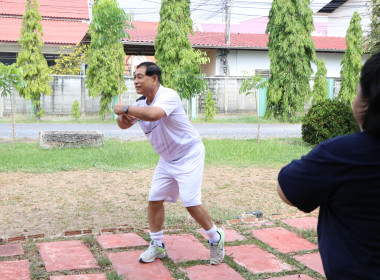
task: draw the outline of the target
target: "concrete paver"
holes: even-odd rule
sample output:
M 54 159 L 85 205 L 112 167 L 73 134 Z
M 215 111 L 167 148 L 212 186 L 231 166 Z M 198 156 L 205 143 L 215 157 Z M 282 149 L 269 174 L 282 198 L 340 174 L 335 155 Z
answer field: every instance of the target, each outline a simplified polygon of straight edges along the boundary
M 64 270 L 72 270 L 92 268 L 98 268 L 97 262 L 91 252 L 86 245 L 82 242 L 78 240 L 74 240 L 70 241 L 62 241 L 54 242 L 38 243 L 39 250 L 42 258 L 45 264 L 47 272 L 59 271 Z
M 292 275 L 277 277 L 265 279 L 268 280 L 313 280 L 313 278 L 307 275 L 301 274 L 294 274 L 296 275 Z
M 253 231 L 253 236 L 259 239 L 270 246 L 276 249 L 280 252 L 285 253 L 297 252 L 303 250 L 310 250 L 317 249 L 316 245 L 289 231 L 283 228 L 277 227 L 272 228 L 268 228 L 256 230 Z
M 253 273 L 275 272 L 279 272 L 293 269 L 292 266 L 282 261 L 274 255 L 252 244 L 247 245 L 233 246 L 226 246 L 226 253 L 234 258 L 234 262 L 240 265 L 245 267 Z
M 217 279 L 220 280 L 244 280 L 244 278 L 238 273 L 226 264 L 222 263 L 222 264 L 216 266 L 214 265 L 197 265 L 190 267 L 181 269 L 185 271 L 190 280 L 215 280 L 217 274 Z
M 201 243 L 193 235 L 187 234 L 181 234 L 179 235 L 164 235 L 163 241 L 165 244 L 166 252 L 169 258 L 173 260 L 175 263 L 193 260 L 209 260 L 209 249 L 207 248 Z
M 126 247 L 141 246 L 150 244 L 141 237 L 135 233 L 126 233 L 124 234 L 110 234 L 100 235 L 96 236 L 96 238 L 103 249 L 120 248 Z
M 4 257 L 11 256 L 23 255 L 24 253 L 24 251 L 21 244 L 8 244 L 6 245 L 0 245 L 0 256 Z
M 295 259 L 306 266 L 315 271 L 316 271 L 325 277 L 322 261 L 319 253 L 313 253 L 311 254 L 306 254 L 302 255 L 294 256 Z
M 129 251 L 125 252 L 111 253 L 107 254 L 108 258 L 111 260 L 112 264 L 116 271 L 120 275 L 124 275 L 127 279 L 132 280 L 170 280 L 174 279 L 171 275 L 171 273 L 163 264 L 161 260 L 157 259 L 151 263 L 142 263 L 138 262 L 140 254 L 144 252 L 142 249 L 138 251 Z
M 281 220 L 285 223 L 300 230 L 310 230 L 312 229 L 316 231 L 317 230 L 317 226 L 318 220 L 316 217 L 304 217 L 300 218 L 296 218 Z
M 50 276 L 50 280 L 107 280 L 105 274 L 101 273 L 102 274 L 93 274 L 79 275 L 75 275 L 57 276 Z
M 12 261 L 0 262 L 0 279 L 5 280 L 31 280 L 29 269 L 29 262 L 26 260 L 18 260 L 16 261 Z

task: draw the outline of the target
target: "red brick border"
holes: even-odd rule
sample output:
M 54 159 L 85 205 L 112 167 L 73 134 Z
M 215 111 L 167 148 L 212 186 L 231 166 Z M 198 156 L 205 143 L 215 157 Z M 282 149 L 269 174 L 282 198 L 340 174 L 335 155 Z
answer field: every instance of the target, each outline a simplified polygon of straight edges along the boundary
M 273 221 L 285 219 L 293 217 L 303 217 L 312 216 L 317 217 L 319 213 L 319 209 L 318 209 L 310 213 L 302 213 L 304 212 L 286 214 L 280 215 L 275 215 L 265 218 L 258 218 L 254 216 L 248 216 L 238 219 L 232 219 L 226 221 L 226 225 L 247 224 L 263 224 L 268 221 Z M 16 242 L 25 241 L 32 239 L 41 239 L 47 237 L 43 232 L 38 234 L 24 235 L 9 237 L 0 237 L 0 244 L 4 244 L 12 242 Z M 99 230 L 99 234 L 116 233 L 122 233 L 139 230 L 133 227 L 126 225 L 121 226 L 112 228 L 104 228 Z M 62 236 L 65 237 L 77 236 L 89 234 L 94 234 L 94 229 L 80 229 L 78 230 L 69 230 L 63 231 Z M 171 230 L 178 229 L 182 227 L 181 225 L 174 225 L 165 230 Z M 144 232 L 144 228 L 140 230 Z

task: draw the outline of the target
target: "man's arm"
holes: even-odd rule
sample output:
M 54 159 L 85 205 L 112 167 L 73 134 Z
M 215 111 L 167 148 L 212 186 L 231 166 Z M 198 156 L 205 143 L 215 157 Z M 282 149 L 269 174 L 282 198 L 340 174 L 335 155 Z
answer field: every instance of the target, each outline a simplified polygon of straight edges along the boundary
M 117 121 L 118 126 L 122 129 L 127 129 L 134 125 L 138 120 L 138 119 L 134 117 L 127 114 L 123 114 L 118 116 Z
M 141 120 L 146 121 L 156 121 L 165 116 L 166 114 L 164 110 L 162 108 L 154 106 L 150 107 L 144 107 L 130 106 L 129 105 L 127 114 Z M 117 105 L 116 103 L 114 110 L 115 114 L 120 115 L 124 114 L 123 113 L 123 108 L 127 105 L 123 103 L 118 103 Z
M 283 192 L 279 183 L 277 185 L 277 190 L 280 197 L 284 202 L 291 206 L 294 206 L 286 197 Z

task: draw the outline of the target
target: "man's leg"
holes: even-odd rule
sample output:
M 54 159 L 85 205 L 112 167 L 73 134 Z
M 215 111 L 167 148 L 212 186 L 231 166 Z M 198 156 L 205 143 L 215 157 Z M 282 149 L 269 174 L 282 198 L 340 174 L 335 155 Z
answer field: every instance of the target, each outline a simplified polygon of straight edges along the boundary
M 200 225 L 203 229 L 207 231 L 210 230 L 213 226 L 214 225 L 211 217 L 208 212 L 204 207 L 203 205 L 197 205 L 199 206 L 186 207 L 186 208 L 190 214 Z
M 139 261 L 143 263 L 148 263 L 153 262 L 157 258 L 161 258 L 165 257 L 165 248 L 163 242 L 162 244 L 163 233 L 162 229 L 164 221 L 164 204 L 163 206 L 164 200 L 160 201 L 149 201 L 148 208 L 148 218 L 150 233 L 151 242 L 149 247 L 144 253 L 140 255 Z
M 149 201 L 148 208 L 148 219 L 150 232 L 154 232 L 153 233 L 161 231 L 163 226 L 164 220 L 164 202 L 163 200 L 161 201 Z
M 214 265 L 221 263 L 224 258 L 225 254 L 224 245 L 225 236 L 223 230 L 219 229 L 214 225 L 211 217 L 208 212 L 203 205 L 197 205 L 199 206 L 186 207 L 191 216 L 199 223 L 208 237 L 210 246 L 210 263 Z

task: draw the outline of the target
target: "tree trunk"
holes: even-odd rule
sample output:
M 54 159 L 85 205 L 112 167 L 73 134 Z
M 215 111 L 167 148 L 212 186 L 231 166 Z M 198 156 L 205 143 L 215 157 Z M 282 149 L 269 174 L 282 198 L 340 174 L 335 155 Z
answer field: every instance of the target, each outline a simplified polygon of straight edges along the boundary
M 12 148 L 14 148 L 15 136 L 15 115 L 14 117 L 15 113 L 14 111 L 13 100 L 12 95 L 10 95 L 11 112 L 12 118 Z
M 40 109 L 40 105 L 38 101 L 38 103 L 34 103 L 33 101 L 34 107 L 34 115 L 37 121 L 40 121 L 41 120 L 39 115 Z
M 257 143 L 260 143 L 260 124 L 259 107 L 259 90 L 256 90 L 256 104 L 257 102 L 256 107 L 258 124 L 257 137 Z
M 192 97 L 189 97 L 189 104 L 190 118 L 190 122 L 192 122 Z
M 115 44 L 113 44 L 113 48 L 115 61 L 116 70 L 118 79 L 118 88 L 119 102 L 121 102 L 121 94 L 120 79 L 119 71 L 118 66 L 117 59 L 116 55 Z

